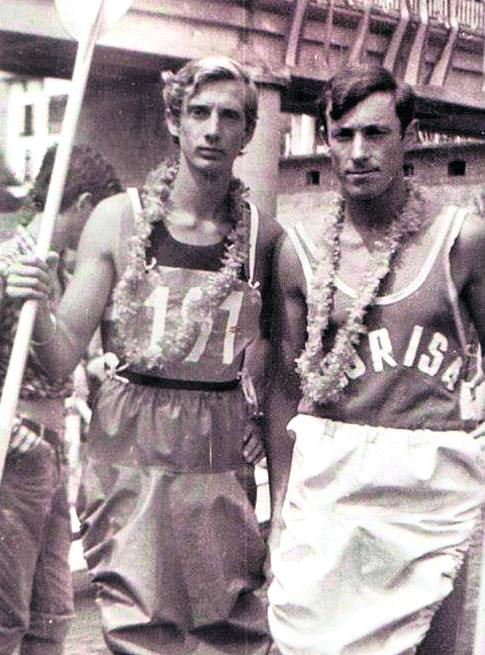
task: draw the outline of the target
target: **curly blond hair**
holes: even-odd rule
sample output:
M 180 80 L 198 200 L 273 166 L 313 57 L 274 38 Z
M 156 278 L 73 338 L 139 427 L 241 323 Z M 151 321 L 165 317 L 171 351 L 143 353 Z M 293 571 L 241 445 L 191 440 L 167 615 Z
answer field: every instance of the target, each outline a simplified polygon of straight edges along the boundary
M 212 56 L 188 62 L 176 73 L 166 71 L 162 73 L 162 79 L 164 83 L 163 96 L 167 114 L 178 120 L 180 116 L 184 99 L 192 97 L 204 83 L 221 80 L 234 80 L 242 82 L 246 88 L 244 111 L 246 120 L 245 131 L 249 140 L 252 136 L 256 126 L 258 115 L 258 95 L 256 86 L 247 70 L 235 60 L 224 56 Z

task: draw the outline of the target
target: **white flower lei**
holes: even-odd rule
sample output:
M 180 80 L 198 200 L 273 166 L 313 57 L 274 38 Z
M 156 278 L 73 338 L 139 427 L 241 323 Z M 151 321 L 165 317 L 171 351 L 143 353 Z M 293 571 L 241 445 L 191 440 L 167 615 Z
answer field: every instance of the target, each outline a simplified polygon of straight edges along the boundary
M 124 364 L 140 366 L 147 369 L 161 369 L 169 364 L 182 361 L 191 351 L 199 334 L 201 326 L 230 294 L 239 280 L 239 273 L 248 258 L 250 229 L 249 216 L 244 200 L 247 190 L 239 179 L 232 178 L 229 185 L 228 197 L 229 213 L 233 223 L 219 271 L 210 273 L 208 283 L 194 289 L 186 296 L 180 315 L 167 323 L 163 338 L 155 348 L 149 348 L 131 328 L 140 308 L 140 303 L 136 296 L 137 284 L 146 276 L 151 267 L 146 265 L 146 252 L 150 245 L 150 238 L 154 223 L 166 219 L 171 208 L 170 195 L 178 170 L 178 163 L 164 163 L 157 169 L 151 172 L 142 191 L 143 211 L 137 221 L 136 232 L 129 241 L 127 266 L 113 294 L 113 319 L 115 323 L 114 340 L 122 352 Z
M 323 336 L 328 328 L 334 301 L 336 272 L 340 258 L 340 235 L 344 218 L 344 203 L 342 197 L 336 196 L 331 203 L 318 245 L 318 257 L 308 293 L 307 341 L 303 352 L 296 362 L 304 399 L 311 403 L 320 404 L 335 401 L 349 383 L 347 372 L 351 370 L 356 354 L 356 348 L 362 336 L 367 330 L 364 323 L 367 310 L 375 301 L 381 284 L 390 271 L 391 265 L 401 246 L 410 235 L 419 231 L 425 221 L 423 197 L 419 189 L 407 183 L 407 200 L 399 215 L 395 217 L 381 240 L 376 242 L 376 251 L 369 269 L 357 291 L 356 298 L 348 307 L 346 321 L 338 330 L 331 351 L 323 352 Z

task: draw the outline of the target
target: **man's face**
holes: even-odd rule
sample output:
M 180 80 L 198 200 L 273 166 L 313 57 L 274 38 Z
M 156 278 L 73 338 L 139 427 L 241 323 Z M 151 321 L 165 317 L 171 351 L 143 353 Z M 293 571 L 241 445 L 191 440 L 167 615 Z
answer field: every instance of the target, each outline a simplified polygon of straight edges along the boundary
M 389 92 L 375 92 L 358 104 L 337 120 L 333 120 L 327 113 L 328 138 L 334 169 L 341 185 L 343 193 L 350 198 L 359 199 L 368 199 L 377 198 L 392 188 L 396 181 L 402 179 L 403 156 L 404 152 L 399 118 L 396 113 L 394 96 Z
M 169 122 L 169 127 L 172 134 L 178 137 L 182 155 L 190 165 L 209 174 L 217 174 L 221 171 L 231 169 L 234 161 L 248 140 L 245 131 L 246 123 L 244 107 L 245 103 L 245 83 L 233 80 L 219 80 L 206 82 L 199 88 L 198 92 L 184 100 L 179 120 Z

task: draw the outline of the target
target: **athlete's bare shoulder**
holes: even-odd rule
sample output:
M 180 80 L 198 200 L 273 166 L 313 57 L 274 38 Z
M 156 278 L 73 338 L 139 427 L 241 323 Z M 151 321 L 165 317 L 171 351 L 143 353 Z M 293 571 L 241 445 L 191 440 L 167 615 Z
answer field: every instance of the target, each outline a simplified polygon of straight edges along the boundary
M 465 213 L 463 223 L 456 244 L 461 255 L 466 256 L 471 256 L 479 252 L 482 257 L 484 251 L 485 243 L 485 216 L 480 215 L 471 209 L 461 208 Z
M 485 240 L 485 216 L 479 214 L 472 210 L 468 210 L 460 233 L 460 242 L 463 247 L 476 249 L 477 248 L 483 248 Z
M 109 255 L 116 259 L 116 249 L 120 241 L 120 236 L 126 221 L 127 214 L 132 212 L 130 199 L 126 193 L 120 193 L 103 200 L 96 206 L 88 220 L 82 234 L 80 245 L 80 255 L 90 253 L 93 255 Z
M 258 239 L 260 242 L 262 251 L 266 253 L 269 250 L 274 250 L 274 249 L 279 237 L 283 234 L 283 228 L 276 220 L 267 214 L 260 211 L 260 223 Z
M 272 289 L 273 285 L 272 278 L 273 265 L 276 248 L 276 244 L 279 236 L 282 232 L 282 228 L 275 220 L 259 211 L 259 223 L 257 240 L 256 245 L 255 278 L 259 282 L 263 300 L 263 307 L 270 306 L 272 301 Z
M 471 284 L 475 288 L 480 288 L 485 294 L 485 258 L 483 254 L 485 250 L 485 216 L 479 215 L 473 209 L 462 207 L 454 207 L 455 210 L 460 210 L 463 221 L 452 247 L 450 258 L 453 277 L 458 290 L 469 289 Z
M 289 232 L 285 232 L 279 237 L 276 245 L 274 271 L 275 282 L 284 294 L 291 295 L 305 296 L 305 292 L 306 284 L 302 266 L 293 242 L 288 233 Z

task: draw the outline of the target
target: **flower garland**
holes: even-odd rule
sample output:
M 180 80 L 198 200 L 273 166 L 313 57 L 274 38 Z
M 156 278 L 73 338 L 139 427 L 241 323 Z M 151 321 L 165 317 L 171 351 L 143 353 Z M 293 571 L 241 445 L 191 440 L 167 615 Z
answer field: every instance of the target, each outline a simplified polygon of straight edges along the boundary
M 356 354 L 356 349 L 361 337 L 367 330 L 364 323 L 367 310 L 375 302 L 380 286 L 390 271 L 392 263 L 400 248 L 409 236 L 420 230 L 424 222 L 424 199 L 419 189 L 407 183 L 407 200 L 399 215 L 394 218 L 382 239 L 376 242 L 376 252 L 353 301 L 348 308 L 345 322 L 337 331 L 332 348 L 325 354 L 323 350 L 323 336 L 328 327 L 334 303 L 336 273 L 340 257 L 340 236 L 343 225 L 345 208 L 343 199 L 337 195 L 331 202 L 318 250 L 318 259 L 309 288 L 307 302 L 308 310 L 307 339 L 305 349 L 296 362 L 304 398 L 311 403 L 319 404 L 335 401 L 349 383 L 349 376 Z
M 136 296 L 137 285 L 151 273 L 154 263 L 146 265 L 146 254 L 154 224 L 167 219 L 172 207 L 170 195 L 178 170 L 178 162 L 168 162 L 150 173 L 142 190 L 143 210 L 136 218 L 136 231 L 129 241 L 127 266 L 113 294 L 113 318 L 115 322 L 115 343 L 124 354 L 123 359 L 125 363 L 149 369 L 161 369 L 169 364 L 182 361 L 190 352 L 195 344 L 203 323 L 211 319 L 213 313 L 232 291 L 238 281 L 241 268 L 248 260 L 250 224 L 245 202 L 247 190 L 239 179 L 231 178 L 228 193 L 228 210 L 232 224 L 219 271 L 210 274 L 208 282 L 201 286 L 193 288 L 185 297 L 180 315 L 168 316 L 163 337 L 156 347 L 148 347 L 138 336 L 133 326 L 140 308 L 140 303 Z

